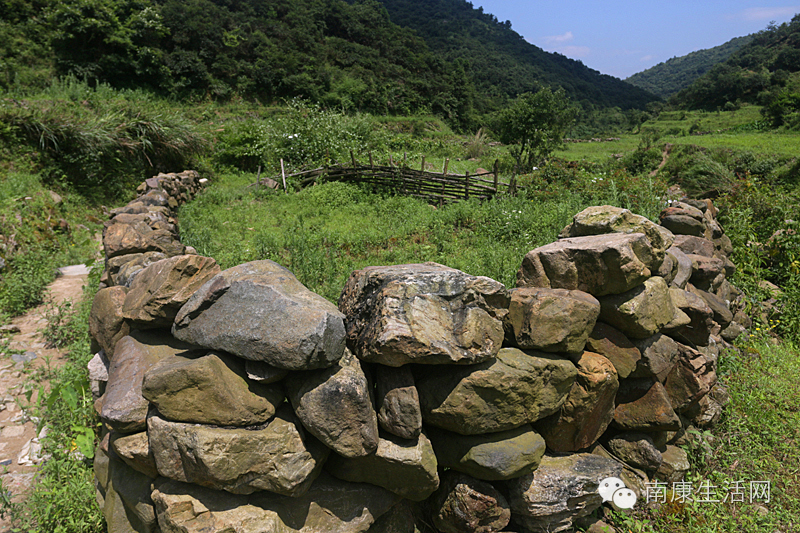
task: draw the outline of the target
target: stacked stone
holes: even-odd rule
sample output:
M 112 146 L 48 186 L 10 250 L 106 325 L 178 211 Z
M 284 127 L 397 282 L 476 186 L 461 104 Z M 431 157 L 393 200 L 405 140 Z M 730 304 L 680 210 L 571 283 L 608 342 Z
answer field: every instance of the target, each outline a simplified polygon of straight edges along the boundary
M 305 288 L 289 271 L 272 261 L 257 261 L 221 271 L 212 259 L 183 253 L 157 259 L 125 275 L 107 275 L 110 286 L 98 292 L 92 312 L 92 335 L 102 350 L 91 364 L 100 396 L 95 404 L 105 428 L 95 461 L 98 495 L 111 532 L 413 532 L 419 518 L 443 532 L 490 532 L 504 530 L 510 523 L 529 531 L 566 531 L 602 504 L 598 483 L 608 477 L 621 477 L 636 491 L 652 477 L 675 480 L 684 470 L 685 455 L 676 447 L 690 423 L 709 424 L 721 408 L 714 395 L 716 352 L 712 340 L 724 326 L 702 295 L 734 290 L 715 275 L 704 291 L 689 282 L 710 277 L 703 255 L 685 252 L 679 236 L 627 211 L 605 206 L 580 212 L 556 243 L 529 252 L 522 263 L 516 289 L 435 263 L 365 268 L 351 273 L 337 307 Z M 143 196 L 164 195 L 180 179 L 143 184 Z

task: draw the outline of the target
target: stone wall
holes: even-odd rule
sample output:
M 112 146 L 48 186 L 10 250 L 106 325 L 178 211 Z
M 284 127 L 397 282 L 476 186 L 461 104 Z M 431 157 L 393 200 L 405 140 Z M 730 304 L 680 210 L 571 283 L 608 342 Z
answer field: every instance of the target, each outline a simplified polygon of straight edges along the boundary
M 522 260 L 516 289 L 435 263 L 369 267 L 352 273 L 336 306 L 305 288 L 289 271 L 272 261 L 257 261 L 221 271 L 215 262 L 180 244 L 172 209 L 192 197 L 202 183 L 193 172 L 147 179 L 137 200 L 115 211 L 104 232 L 106 270 L 92 309 L 91 332 L 99 353 L 89 364 L 104 434 L 95 459 L 98 499 L 112 532 L 414 532 L 415 528 L 446 532 L 567 531 L 602 504 L 599 481 L 616 476 L 640 496 L 649 480 L 678 481 L 689 466 L 681 447 L 691 426 L 708 427 L 719 418 L 726 396 L 714 373 L 721 348 L 750 325 L 746 316 L 735 312 L 738 292 L 727 280 L 734 267 L 726 257 L 731 249 L 709 202 L 677 202 L 663 212 L 661 226 L 623 209 L 601 206 L 580 212 L 555 243 L 532 250 Z

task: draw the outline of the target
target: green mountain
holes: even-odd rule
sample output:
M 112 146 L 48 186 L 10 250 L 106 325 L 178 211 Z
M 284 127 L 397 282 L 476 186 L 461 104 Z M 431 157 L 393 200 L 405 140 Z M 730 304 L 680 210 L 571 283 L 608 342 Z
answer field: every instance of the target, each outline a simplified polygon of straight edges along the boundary
M 750 35 L 732 39 L 724 44 L 716 47 L 696 51 L 682 57 L 675 57 L 629 77 L 625 81 L 666 99 L 692 84 L 697 79 L 709 71 L 712 67 L 727 60 L 731 55 L 750 42 L 754 37 Z
M 716 65 L 686 88 L 677 93 L 669 100 L 673 105 L 690 109 L 713 109 L 735 106 L 741 103 L 765 104 L 768 108 L 774 104 L 782 108 L 800 108 L 800 15 L 796 15 L 790 22 L 779 25 L 771 24 L 765 29 L 751 36 L 751 40 L 723 62 Z
M 431 50 L 449 62 L 462 62 L 468 66 L 476 87 L 476 106 L 479 111 L 488 111 L 504 104 L 505 100 L 527 91 L 535 90 L 538 84 L 563 87 L 572 99 L 597 107 L 618 107 L 622 109 L 644 108 L 646 104 L 657 99 L 655 95 L 611 76 L 601 74 L 580 62 L 556 53 L 549 53 L 526 41 L 512 29 L 510 21 L 501 22 L 493 15 L 465 0 L 380 0 L 394 23 L 416 30 L 425 40 Z

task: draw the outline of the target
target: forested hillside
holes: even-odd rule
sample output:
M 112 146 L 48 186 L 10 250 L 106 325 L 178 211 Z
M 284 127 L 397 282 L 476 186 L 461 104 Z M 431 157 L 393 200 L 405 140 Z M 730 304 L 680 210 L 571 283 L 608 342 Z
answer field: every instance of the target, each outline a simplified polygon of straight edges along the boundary
M 647 103 L 657 99 L 654 95 L 611 76 L 601 74 L 580 62 L 556 53 L 549 53 L 527 42 L 519 34 L 512 30 L 510 21 L 501 22 L 494 16 L 464 0 L 381 0 L 394 23 L 416 30 L 426 41 L 432 51 L 450 61 L 461 61 L 469 65 L 477 89 L 476 106 L 480 111 L 496 108 L 507 98 L 534 89 L 538 83 L 546 85 L 563 87 L 569 96 L 587 106 L 618 107 L 622 109 L 643 108 Z
M 726 61 L 714 67 L 706 74 L 671 99 L 672 104 L 679 107 L 710 110 L 722 108 L 734 109 L 741 103 L 753 103 L 765 106 L 765 114 L 772 126 L 790 125 L 797 126 L 800 122 L 798 114 L 800 110 L 800 15 L 796 15 L 790 22 L 779 25 L 771 24 L 764 30 L 753 35 L 752 40 L 736 52 Z
M 45 87 L 53 77 L 68 74 L 122 88 L 144 88 L 175 98 L 227 100 L 236 97 L 255 98 L 264 103 L 300 96 L 333 108 L 388 114 L 435 113 L 457 127 L 475 124 L 477 114 L 495 111 L 519 94 L 542 85 L 563 87 L 572 99 L 599 107 L 641 108 L 656 97 L 563 56 L 547 53 L 525 41 L 505 23 L 462 0 L 388 0 L 382 3 L 377 0 L 243 0 L 236 2 L 217 0 L 0 0 L 0 87 Z
M 717 64 L 724 62 L 734 53 L 752 40 L 753 36 L 736 37 L 720 46 L 693 52 L 687 55 L 670 59 L 655 66 L 631 76 L 625 80 L 629 83 L 655 94 L 663 98 L 667 98 L 687 87 Z

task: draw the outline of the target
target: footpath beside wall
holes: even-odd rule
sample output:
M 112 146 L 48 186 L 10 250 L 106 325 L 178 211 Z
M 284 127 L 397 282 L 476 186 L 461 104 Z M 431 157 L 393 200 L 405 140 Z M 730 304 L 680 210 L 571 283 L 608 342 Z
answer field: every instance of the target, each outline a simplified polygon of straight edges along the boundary
M 727 281 L 735 266 L 726 258 L 732 249 L 709 202 L 677 201 L 662 213 L 661 226 L 623 209 L 600 205 L 578 213 L 554 243 L 532 250 L 521 260 L 516 289 L 435 263 L 368 267 L 352 273 L 336 306 L 304 287 L 290 271 L 271 261 L 256 261 L 225 270 L 180 243 L 173 209 L 194 196 L 204 182 L 192 171 L 154 177 L 140 185 L 138 199 L 113 212 L 103 234 L 107 266 L 91 312 L 90 330 L 98 352 L 89 366 L 104 432 L 94 460 L 98 498 L 111 532 L 257 533 L 405 532 L 486 533 L 498 531 L 569 532 L 602 504 L 598 484 L 607 477 L 619 478 L 642 499 L 651 480 L 679 481 L 690 466 L 681 445 L 692 438 L 691 427 L 705 428 L 718 421 L 727 396 L 715 373 L 720 352 L 751 324 L 738 307 L 741 294 Z

